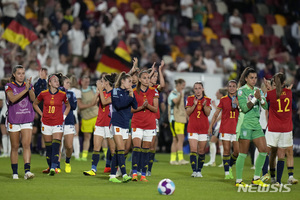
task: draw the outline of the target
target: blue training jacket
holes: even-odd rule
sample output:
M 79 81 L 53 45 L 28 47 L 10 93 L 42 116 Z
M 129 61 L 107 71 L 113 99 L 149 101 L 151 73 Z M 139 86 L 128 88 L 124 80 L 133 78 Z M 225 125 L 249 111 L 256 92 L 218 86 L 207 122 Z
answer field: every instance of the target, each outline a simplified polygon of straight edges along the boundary
M 126 89 L 118 88 L 114 88 L 112 92 L 112 115 L 111 122 L 110 122 L 113 126 L 117 126 L 121 128 L 128 129 L 129 127 L 129 120 L 130 120 L 132 116 L 131 111 L 131 106 L 133 109 L 137 109 L 137 105 L 138 105 L 135 97 L 131 97 L 130 98 L 129 93 Z
M 65 92 L 66 92 L 67 97 L 71 108 L 70 107 L 70 111 L 67 116 L 64 123 L 66 125 L 74 125 L 75 123 L 75 117 L 73 113 L 73 109 L 74 111 L 77 107 L 77 100 L 75 96 L 74 92 L 64 89 L 66 88 L 60 87 L 59 89 Z M 63 111 L 65 110 L 65 106 L 64 105 Z

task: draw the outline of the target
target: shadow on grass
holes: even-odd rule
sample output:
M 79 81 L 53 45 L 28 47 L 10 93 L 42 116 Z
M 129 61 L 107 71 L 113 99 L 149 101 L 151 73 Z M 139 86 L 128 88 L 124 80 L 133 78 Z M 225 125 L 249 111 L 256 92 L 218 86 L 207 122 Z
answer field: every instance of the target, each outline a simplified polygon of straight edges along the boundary
M 0 172 L 0 177 L 8 178 L 11 179 L 12 178 L 12 174 L 10 173 L 6 173 Z

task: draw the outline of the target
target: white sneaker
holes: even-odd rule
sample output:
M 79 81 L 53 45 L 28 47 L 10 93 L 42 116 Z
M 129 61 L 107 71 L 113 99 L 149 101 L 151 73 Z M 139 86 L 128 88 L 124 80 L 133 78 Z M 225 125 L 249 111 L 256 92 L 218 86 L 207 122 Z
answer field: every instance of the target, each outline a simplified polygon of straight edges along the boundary
M 207 162 L 209 163 L 205 163 L 204 166 L 210 166 L 215 167 L 216 165 L 216 163 L 215 162 L 211 163 L 213 162 Z
M 203 177 L 201 173 L 202 172 L 197 172 L 196 175 L 196 177 Z
M 5 158 L 9 157 L 9 155 L 5 153 L 4 153 L 0 155 L 0 158 Z
M 255 170 L 255 166 L 254 165 L 250 168 L 253 170 Z
M 146 176 L 151 176 L 151 171 L 147 171 L 146 174 Z
M 19 179 L 18 174 L 13 174 L 13 179 Z
M 170 164 L 173 165 L 178 165 L 178 162 L 176 161 L 170 161 Z
M 194 171 L 191 175 L 191 177 L 197 177 L 197 172 Z
M 189 161 L 183 159 L 179 161 L 178 162 L 179 165 L 184 165 L 189 164 Z
M 29 171 L 25 173 L 24 178 L 25 180 L 29 179 L 33 179 L 35 175 Z
M 271 184 L 275 184 L 276 182 L 276 178 L 275 177 L 271 177 Z
M 116 177 L 121 177 L 122 175 L 122 173 L 119 167 L 118 168 L 116 173 Z
M 279 188 L 283 186 L 283 184 L 278 182 L 277 181 L 274 185 L 273 183 L 274 186 Z
M 223 163 L 219 165 L 217 166 L 219 167 L 223 167 Z
M 298 180 L 293 177 L 290 177 L 287 182 L 289 184 L 297 184 L 298 182 Z

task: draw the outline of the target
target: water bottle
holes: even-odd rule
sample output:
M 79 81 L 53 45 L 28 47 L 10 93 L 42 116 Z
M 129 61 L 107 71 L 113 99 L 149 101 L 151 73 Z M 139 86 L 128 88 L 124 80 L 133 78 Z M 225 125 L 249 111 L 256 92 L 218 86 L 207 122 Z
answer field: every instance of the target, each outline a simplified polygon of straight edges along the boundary
M 235 103 L 234 102 L 236 98 L 236 96 L 233 96 L 232 99 L 232 108 L 235 108 L 233 109 L 237 108 L 237 104 Z

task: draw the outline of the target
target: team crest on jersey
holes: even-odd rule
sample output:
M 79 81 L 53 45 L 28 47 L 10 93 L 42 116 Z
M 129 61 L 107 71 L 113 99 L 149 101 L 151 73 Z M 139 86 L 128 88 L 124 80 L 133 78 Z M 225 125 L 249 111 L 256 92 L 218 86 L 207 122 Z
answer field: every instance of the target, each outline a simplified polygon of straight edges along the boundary
M 23 100 L 19 102 L 20 107 L 24 108 L 27 107 L 28 103 L 28 101 L 24 98 Z
M 243 92 L 241 91 L 243 90 L 239 90 L 238 92 L 238 96 L 241 96 Z
M 42 131 L 44 131 L 44 127 L 42 127 Z
M 12 129 L 13 127 L 13 125 L 11 124 L 9 124 L 9 128 Z
M 201 104 L 199 105 L 198 103 L 197 108 L 199 110 L 203 109 L 202 108 L 202 105 Z
M 131 129 L 134 131 L 132 132 L 136 132 L 136 128 Z
M 120 132 L 120 128 L 116 128 L 116 132 Z
M 286 92 L 284 91 L 280 94 L 282 95 L 286 95 Z

